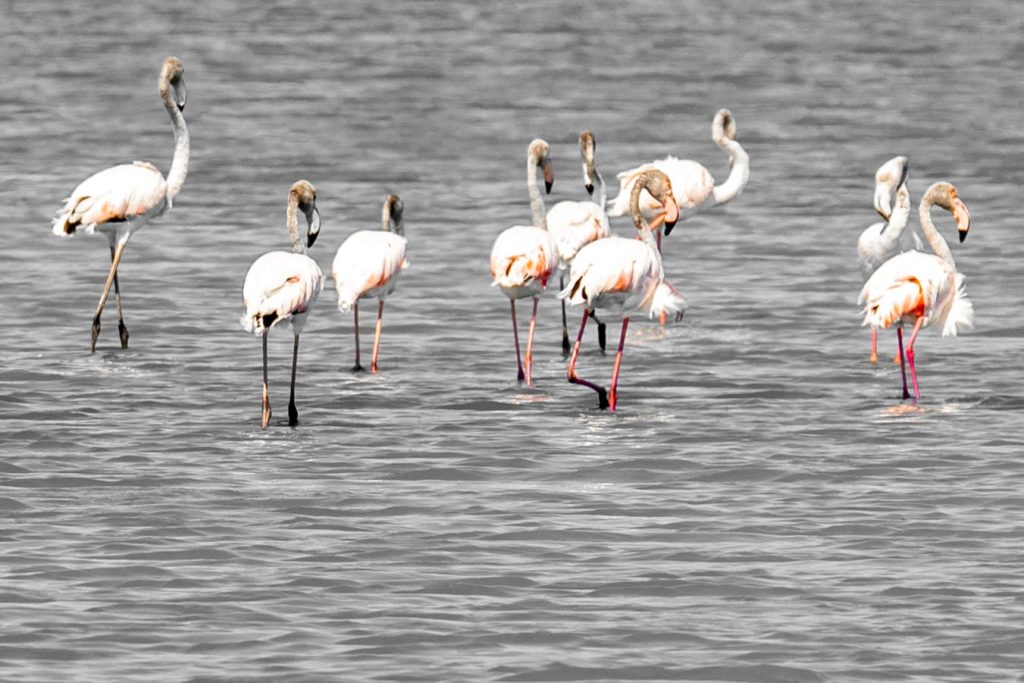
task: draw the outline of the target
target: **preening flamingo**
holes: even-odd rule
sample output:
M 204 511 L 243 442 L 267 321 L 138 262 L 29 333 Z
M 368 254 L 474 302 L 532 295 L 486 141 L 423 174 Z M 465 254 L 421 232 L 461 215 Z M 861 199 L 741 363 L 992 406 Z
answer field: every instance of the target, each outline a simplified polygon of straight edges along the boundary
M 866 279 L 882 264 L 903 250 L 903 235 L 910 213 L 911 204 L 907 184 L 909 162 L 905 156 L 896 156 L 880 166 L 875 175 L 874 207 L 886 222 L 875 223 L 864 230 L 859 237 L 857 246 L 859 259 Z M 877 363 L 877 328 L 872 327 L 870 363 Z M 894 189 L 896 193 L 896 204 L 890 211 L 890 197 Z M 911 230 L 917 250 L 922 248 L 920 241 Z
M 298 425 L 298 413 L 295 403 L 295 387 L 299 338 L 310 310 L 322 288 L 323 274 L 316 261 L 307 255 L 306 247 L 313 245 L 320 231 L 320 219 L 316 204 L 316 190 L 309 181 L 299 180 L 290 188 L 286 216 L 286 221 L 293 248 L 292 252 L 278 251 L 269 252 L 259 257 L 249 268 L 243 286 L 243 304 L 246 310 L 240 321 L 245 331 L 262 336 L 263 364 L 262 417 L 261 428 L 267 428 L 271 415 L 268 381 L 267 338 L 270 329 L 285 321 L 291 321 L 294 337 L 289 406 L 289 426 Z M 297 211 L 302 211 L 307 221 L 306 244 L 299 237 Z
M 337 250 L 332 267 L 332 272 L 338 295 L 338 309 L 346 313 L 350 308 L 354 311 L 355 361 L 352 371 L 361 371 L 358 320 L 358 300 L 368 298 L 379 299 L 377 319 L 371 363 L 371 373 L 377 373 L 383 313 L 385 298 L 394 291 L 400 274 L 408 265 L 405 255 L 407 243 L 404 233 L 403 205 L 399 196 L 390 193 L 385 200 L 382 211 L 382 230 L 360 230 L 349 236 Z
M 187 174 L 189 159 L 189 135 L 183 114 L 186 98 L 183 64 L 175 57 L 167 57 L 163 63 L 159 79 L 160 97 L 172 121 L 175 138 L 175 152 L 166 180 L 154 165 L 144 162 L 118 165 L 96 173 L 78 185 L 67 199 L 52 224 L 53 233 L 60 236 L 101 233 L 107 237 L 110 249 L 111 265 L 93 320 L 90 351 L 94 352 L 101 327 L 100 318 L 113 283 L 115 292 L 121 348 L 128 348 L 129 333 L 123 319 L 121 298 L 117 271 L 124 250 L 134 230 L 171 208 L 172 201 L 181 189 Z
M 518 225 L 507 228 L 496 239 L 490 255 L 490 269 L 493 279 L 492 286 L 498 286 L 510 298 L 512 323 L 518 369 L 518 380 L 532 387 L 532 347 L 539 299 L 559 261 L 558 249 L 552 236 L 546 229 L 546 218 L 542 196 L 537 186 L 536 173 L 539 166 L 543 172 L 546 192 L 550 192 L 554 179 L 548 142 L 535 138 L 528 147 L 527 166 L 527 181 L 534 224 L 528 226 Z M 533 303 L 524 364 L 521 358 L 516 316 L 516 299 L 532 297 Z
M 606 190 L 605 183 L 595 166 L 596 141 L 592 132 L 586 130 L 580 134 L 579 144 L 583 165 L 584 184 L 588 194 L 593 194 L 596 185 L 598 192 L 595 201 L 564 201 L 556 203 L 547 213 L 547 229 L 553 237 L 557 246 L 560 258 L 559 269 L 559 289 L 564 288 L 564 278 L 574 257 L 582 247 L 593 241 L 610 235 L 608 219 L 605 209 L 606 201 Z M 567 355 L 570 350 L 565 302 L 562 300 L 563 353 Z M 598 339 L 601 350 L 605 351 L 605 324 L 595 318 L 598 325 Z
M 568 286 L 557 295 L 575 305 L 582 304 L 586 307 L 567 371 L 568 382 L 589 387 L 597 392 L 600 408 L 609 408 L 614 411 L 617 403 L 617 386 L 630 310 L 645 309 L 652 318 L 656 313 L 681 311 L 685 305 L 684 299 L 664 278 L 661 258 L 652 233 L 663 224 L 668 235 L 679 216 L 679 210 L 668 175 L 652 169 L 639 174 L 631 192 L 631 215 L 639 234 L 640 240 L 612 236 L 594 241 L 582 248 L 573 260 Z M 589 316 L 596 307 L 624 312 L 619 343 L 609 390 L 577 376 L 575 370 L 582 337 Z M 654 215 L 653 222 L 647 225 L 640 206 L 643 191 L 661 202 L 662 210 Z
M 724 184 L 716 185 L 712 174 L 702 165 L 694 161 L 670 156 L 617 174 L 620 184 L 619 193 L 612 202 L 608 215 L 612 217 L 622 216 L 631 209 L 631 191 L 640 174 L 651 169 L 656 169 L 669 176 L 674 195 L 679 205 L 681 221 L 705 209 L 730 201 L 741 193 L 749 178 L 749 156 L 736 139 L 736 120 L 728 109 L 721 109 L 714 115 L 712 129 L 712 141 L 730 155 L 730 172 Z M 647 192 L 643 192 L 640 207 L 645 218 L 650 221 L 661 208 L 661 204 Z M 660 249 L 660 232 L 655 235 Z
M 914 359 L 914 344 L 922 327 L 933 324 L 940 328 L 943 336 L 956 336 L 956 332 L 973 327 L 973 305 L 967 297 L 962 273 L 957 272 L 951 250 L 931 221 L 930 210 L 934 204 L 949 210 L 955 220 L 961 243 L 966 238 L 970 225 L 970 214 L 954 186 L 946 182 L 937 182 L 930 187 L 920 201 L 919 212 L 922 231 L 934 254 L 928 254 L 915 250 L 900 253 L 882 264 L 866 282 L 860 294 L 859 303 L 864 304 L 864 324 L 879 327 L 897 326 L 904 399 L 910 398 L 907 385 L 905 367 L 909 364 L 913 385 L 915 402 L 920 396 Z M 913 323 L 913 329 L 904 354 L 902 323 Z

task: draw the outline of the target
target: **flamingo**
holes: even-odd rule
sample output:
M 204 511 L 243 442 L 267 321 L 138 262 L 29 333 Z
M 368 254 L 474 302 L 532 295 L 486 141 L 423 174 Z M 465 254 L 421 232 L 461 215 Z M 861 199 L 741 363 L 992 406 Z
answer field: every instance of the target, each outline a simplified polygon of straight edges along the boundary
M 902 251 L 902 240 L 909 217 L 911 205 L 907 184 L 909 162 L 905 156 L 898 156 L 889 160 L 878 169 L 875 175 L 874 207 L 885 221 L 871 225 L 863 231 L 859 237 L 857 246 L 859 259 L 866 279 L 883 263 Z M 870 362 L 877 363 L 877 327 L 871 330 L 871 347 Z M 896 189 L 896 203 L 891 211 L 889 207 L 890 195 Z M 915 233 L 911 231 L 917 250 L 924 248 Z
M 582 247 L 593 241 L 610 235 L 608 218 L 604 208 L 606 204 L 606 188 L 603 178 L 597 171 L 594 160 L 596 141 L 591 131 L 583 131 L 579 137 L 579 145 L 583 163 L 584 184 L 588 194 L 593 195 L 596 183 L 598 190 L 596 201 L 563 201 L 556 204 L 547 212 L 547 228 L 554 238 L 560 256 L 559 271 L 559 289 L 564 288 L 564 278 L 573 258 Z M 565 302 L 562 300 L 562 345 L 564 354 L 568 355 L 570 349 Z M 598 325 L 598 337 L 600 349 L 605 351 L 606 325 L 595 318 Z
M 389 194 L 384 203 L 382 213 L 382 230 L 361 230 L 350 235 L 337 250 L 332 267 L 332 272 L 338 295 L 338 309 L 346 313 L 351 307 L 354 311 L 355 351 L 355 364 L 352 371 L 361 371 L 358 322 L 358 300 L 366 298 L 379 298 L 378 313 L 371 364 L 371 373 L 377 373 L 382 320 L 385 298 L 394 291 L 400 273 L 409 265 L 405 257 L 407 240 L 404 236 L 403 205 L 398 195 Z
M 115 166 L 93 174 L 74 189 L 53 221 L 52 228 L 55 236 L 73 236 L 80 232 L 90 235 L 98 231 L 107 237 L 110 249 L 111 265 L 93 320 L 90 352 L 94 352 L 101 327 L 101 315 L 113 284 L 117 308 L 119 334 L 122 350 L 128 347 L 129 334 L 123 319 L 121 297 L 117 272 L 120 260 L 133 231 L 170 209 L 186 178 L 189 160 L 189 136 L 183 113 L 186 101 L 184 67 L 177 57 L 169 57 L 164 60 L 159 77 L 159 94 L 173 124 L 175 139 L 175 150 L 167 178 L 152 164 L 140 161 Z
M 631 209 L 631 189 L 642 173 L 653 168 L 661 171 L 669 176 L 675 197 L 679 203 L 681 221 L 696 213 L 732 200 L 742 192 L 749 178 L 749 157 L 739 142 L 735 140 L 736 128 L 735 118 L 728 109 L 721 109 L 714 115 L 712 129 L 712 141 L 730 155 L 730 172 L 725 182 L 715 186 L 714 178 L 704 166 L 694 161 L 670 156 L 617 174 L 620 184 L 619 193 L 612 202 L 608 215 L 612 217 L 622 216 Z M 645 218 L 650 221 L 662 205 L 648 193 L 643 193 L 640 208 Z M 656 232 L 657 245 L 660 251 L 660 232 Z
M 943 336 L 952 336 L 973 326 L 973 305 L 967 297 L 962 273 L 957 272 L 951 250 L 932 222 L 930 212 L 932 206 L 937 205 L 949 211 L 955 220 L 961 243 L 966 239 L 972 218 L 954 186 L 947 182 L 937 182 L 930 187 L 920 201 L 919 214 L 922 230 L 934 254 L 928 254 L 915 250 L 906 251 L 891 258 L 879 267 L 865 284 L 860 294 L 859 303 L 864 304 L 864 324 L 881 328 L 896 324 L 903 385 L 903 399 L 909 399 L 905 366 L 909 364 L 913 385 L 915 403 L 920 396 L 914 358 L 914 344 L 921 329 L 931 323 L 940 328 Z M 913 329 L 904 356 L 902 323 L 913 323 Z
M 535 138 L 528 147 L 527 164 L 527 180 L 534 225 L 516 225 L 503 230 L 495 240 L 490 257 L 490 269 L 493 279 L 492 286 L 500 287 L 510 300 L 513 331 L 518 368 L 518 381 L 525 380 L 528 387 L 532 387 L 532 347 L 539 299 L 559 261 L 558 248 L 552 236 L 547 230 L 543 199 L 537 186 L 536 173 L 538 165 L 543 172 L 546 192 L 550 192 L 554 179 L 548 142 Z M 521 358 L 516 318 L 516 299 L 532 297 L 533 305 L 524 364 Z
M 600 409 L 616 410 L 617 386 L 630 310 L 646 308 L 652 318 L 656 313 L 681 311 L 685 305 L 684 299 L 664 278 L 661 257 L 651 233 L 664 223 L 666 236 L 679 218 L 679 208 L 674 196 L 670 179 L 666 174 L 650 168 L 638 176 L 631 190 L 631 214 L 639 235 L 639 240 L 612 236 L 594 241 L 582 248 L 573 260 L 568 285 L 557 295 L 572 304 L 585 306 L 579 331 L 567 369 L 568 382 L 589 387 L 597 392 Z M 589 316 L 596 307 L 624 312 L 619 343 L 609 390 L 577 376 L 575 370 L 583 333 Z M 662 204 L 662 210 L 655 214 L 652 224 L 646 223 L 640 204 L 644 190 Z
M 261 429 L 267 429 L 271 415 L 268 384 L 267 338 L 269 330 L 283 321 L 291 321 L 294 337 L 289 406 L 289 425 L 293 427 L 298 424 L 298 412 L 295 405 L 295 387 L 299 338 L 310 310 L 322 288 L 323 274 L 316 261 L 308 256 L 306 247 L 313 245 L 320 231 L 320 219 L 316 204 L 316 189 L 307 180 L 298 180 L 290 189 L 286 215 L 288 229 L 293 247 L 292 252 L 272 251 L 261 256 L 248 268 L 243 287 L 243 304 L 246 310 L 240 321 L 246 331 L 262 337 L 263 363 L 262 416 Z M 297 210 L 303 211 L 307 221 L 306 245 L 299 238 Z

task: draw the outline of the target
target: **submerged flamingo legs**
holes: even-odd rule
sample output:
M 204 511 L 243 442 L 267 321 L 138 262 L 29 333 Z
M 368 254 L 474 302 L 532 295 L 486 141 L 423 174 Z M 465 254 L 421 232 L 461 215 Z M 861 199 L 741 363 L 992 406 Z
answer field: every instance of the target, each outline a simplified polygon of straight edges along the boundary
M 615 411 L 617 400 L 617 385 L 622 359 L 624 347 L 624 343 L 629 320 L 628 316 L 623 318 L 622 322 L 620 340 L 616 356 L 609 393 L 609 407 L 611 411 Z
M 607 394 L 604 388 L 596 384 L 581 378 L 576 375 L 575 368 L 579 353 L 583 335 L 589 314 L 588 310 L 584 309 L 582 320 L 578 335 L 574 345 L 572 354 L 567 371 L 567 378 L 570 383 L 582 385 L 590 388 L 598 393 L 599 409 L 605 409 L 609 407 L 609 403 Z

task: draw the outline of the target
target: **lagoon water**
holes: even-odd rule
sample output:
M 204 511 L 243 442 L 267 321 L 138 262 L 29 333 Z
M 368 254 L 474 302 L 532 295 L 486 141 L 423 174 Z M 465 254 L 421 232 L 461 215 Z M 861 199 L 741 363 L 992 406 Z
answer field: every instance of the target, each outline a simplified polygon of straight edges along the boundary
M 11 681 L 203 680 L 588 680 L 1012 680 L 1024 670 L 1024 365 L 1024 250 L 1020 231 L 1024 17 L 1014 3 L 779 3 L 460 1 L 241 4 L 218 0 L 173 7 L 154 2 L 61 3 L 6 3 L 0 29 L 0 253 L 4 308 L 0 373 L 0 678 Z M 584 198 L 575 137 L 592 128 L 604 177 L 667 152 L 696 159 L 724 179 L 729 160 L 710 140 L 710 118 L 719 107 L 731 108 L 752 164 L 750 184 L 735 202 L 680 224 L 665 242 L 666 271 L 690 302 L 685 319 L 663 330 L 638 316 L 629 329 L 618 413 L 598 412 L 593 392 L 565 384 L 557 300 L 542 301 L 533 391 L 516 384 L 507 299 L 489 285 L 486 255 L 501 228 L 530 220 L 524 174 L 526 144 L 539 135 L 552 144 L 557 184 L 547 201 Z M 283 218 L 288 186 L 301 176 L 317 185 L 323 228 L 312 253 L 325 270 L 345 235 L 377 224 L 385 193 L 405 199 L 410 266 L 386 309 L 381 375 L 352 375 L 351 317 L 338 314 L 329 282 L 301 339 L 297 429 L 287 427 L 288 332 L 271 336 L 273 423 L 260 432 L 260 345 L 238 327 L 244 271 L 261 252 L 288 247 Z M 872 174 L 893 154 L 909 155 L 912 199 L 937 179 L 953 181 L 974 217 L 971 235 L 952 248 L 976 309 L 976 330 L 953 339 L 925 330 L 918 344 L 920 405 L 900 401 L 898 367 L 867 362 L 869 333 L 859 325 L 856 235 L 871 222 Z M 109 262 L 103 239 L 55 239 L 48 223 L 68 191 L 94 170 L 138 158 L 168 168 L 173 137 L 155 88 L 160 61 L 172 53 L 186 65 L 193 165 L 172 211 L 134 236 L 120 270 L 131 346 L 120 350 L 111 306 L 95 355 L 88 352 L 90 322 Z M 607 382 L 613 358 L 595 353 L 590 335 L 580 372 Z M 370 345 L 372 305 L 364 308 L 364 349 Z M 941 232 L 952 235 L 949 215 L 934 211 Z M 890 331 L 882 335 L 882 358 L 895 351 Z

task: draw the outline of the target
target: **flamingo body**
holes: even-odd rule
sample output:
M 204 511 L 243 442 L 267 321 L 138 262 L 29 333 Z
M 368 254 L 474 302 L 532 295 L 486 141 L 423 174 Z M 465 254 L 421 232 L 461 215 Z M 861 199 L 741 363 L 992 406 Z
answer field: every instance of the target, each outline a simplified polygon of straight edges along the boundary
M 940 328 L 942 336 L 955 336 L 959 331 L 973 328 L 973 305 L 966 295 L 963 275 L 957 272 L 953 266 L 935 255 L 912 250 L 899 254 L 882 264 L 866 282 L 860 294 L 860 301 L 866 305 L 864 323 L 885 329 L 899 321 L 913 325 L 918 318 L 926 318 L 923 324 Z
M 550 233 L 541 227 L 520 225 L 509 227 L 500 233 L 493 245 L 490 258 L 490 270 L 493 278 L 492 285 L 500 288 L 511 300 L 537 296 L 546 288 L 549 279 L 559 263 L 558 247 Z
M 162 173 L 151 163 L 137 161 L 131 164 L 118 165 L 96 173 L 78 185 L 67 199 L 53 222 L 53 233 L 59 236 L 75 235 L 79 232 L 92 235 L 97 230 L 108 235 L 128 232 L 125 222 L 131 222 L 133 227 L 138 227 L 144 222 L 161 215 L 171 207 L 167 195 L 167 184 Z
M 350 235 L 337 250 L 332 266 L 332 274 L 336 284 L 339 310 L 346 312 L 361 299 L 377 298 L 383 300 L 395 290 L 400 273 L 408 266 L 406 255 L 407 238 L 395 233 L 373 230 L 361 230 Z
M 247 272 L 243 287 L 243 304 L 246 310 L 240 322 L 245 330 L 256 335 L 262 335 L 278 324 L 289 321 L 295 333 L 299 334 L 304 326 L 307 315 L 322 290 L 324 276 L 316 261 L 304 254 L 282 251 L 275 251 L 264 254 L 254 261 Z

